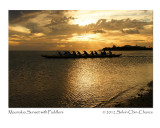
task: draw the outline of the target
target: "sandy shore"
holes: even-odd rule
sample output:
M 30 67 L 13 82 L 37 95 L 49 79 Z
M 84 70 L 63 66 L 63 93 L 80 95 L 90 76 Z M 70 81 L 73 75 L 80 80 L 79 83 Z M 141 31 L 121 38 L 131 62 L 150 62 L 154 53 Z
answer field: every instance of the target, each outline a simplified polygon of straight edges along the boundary
M 144 90 L 140 90 L 140 91 L 134 98 L 130 99 L 129 100 L 122 103 L 117 104 L 113 107 L 122 108 L 152 108 L 153 106 L 153 81 L 149 82 L 148 85 L 149 89 L 147 93 L 143 94 L 140 94 L 142 93 L 140 92 Z

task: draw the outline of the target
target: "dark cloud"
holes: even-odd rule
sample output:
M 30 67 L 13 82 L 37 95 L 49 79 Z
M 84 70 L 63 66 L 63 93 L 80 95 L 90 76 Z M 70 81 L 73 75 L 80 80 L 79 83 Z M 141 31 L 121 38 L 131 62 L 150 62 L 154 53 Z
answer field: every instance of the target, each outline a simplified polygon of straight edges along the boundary
M 107 33 L 103 30 L 94 30 L 93 32 L 96 34 L 97 33 Z
M 142 22 L 138 20 L 132 20 L 128 18 L 128 19 L 117 20 L 113 19 L 112 20 L 107 22 L 107 19 L 102 19 L 98 20 L 96 24 L 95 25 L 96 28 L 110 30 L 121 30 L 125 28 L 143 28 L 144 24 L 145 25 L 153 24 L 150 22 Z
M 35 18 L 33 17 L 37 16 L 37 14 L 39 14 L 43 11 L 37 10 L 9 10 L 9 22 L 10 24 L 14 24 L 25 21 L 31 18 Z
M 47 24 L 43 27 L 54 27 L 55 25 L 64 24 L 69 24 L 67 23 L 71 20 L 74 20 L 75 18 L 70 16 L 70 17 L 63 16 L 65 17 L 53 18 L 51 19 L 49 24 Z
M 50 28 L 50 33 L 49 31 L 48 35 L 63 35 L 72 34 L 79 30 L 79 27 L 76 25 L 63 24 L 59 25 L 61 24 L 57 25 L 48 27 Z
M 148 27 L 144 26 L 144 28 L 140 30 L 140 33 L 144 35 L 153 35 L 153 25 L 147 25 L 151 27 Z
M 65 13 L 69 11 L 77 11 L 75 10 L 50 10 L 51 15 L 52 14 L 55 14 L 60 15 Z
M 28 23 L 27 23 L 25 27 L 29 29 L 30 29 L 31 33 L 39 33 L 43 32 L 43 28 L 38 25 L 37 23 L 30 22 Z
M 47 26 L 60 24 L 65 23 L 67 23 L 71 20 L 77 19 L 72 16 L 67 16 L 66 13 L 67 12 L 72 10 L 51 10 L 49 11 L 46 12 L 47 14 L 46 18 L 50 19 L 50 23 L 45 26 Z
M 135 41 L 146 41 L 144 40 L 132 40 Z
M 121 32 L 123 33 L 130 34 L 140 34 L 140 33 L 137 29 L 133 29 L 123 30 L 122 28 Z

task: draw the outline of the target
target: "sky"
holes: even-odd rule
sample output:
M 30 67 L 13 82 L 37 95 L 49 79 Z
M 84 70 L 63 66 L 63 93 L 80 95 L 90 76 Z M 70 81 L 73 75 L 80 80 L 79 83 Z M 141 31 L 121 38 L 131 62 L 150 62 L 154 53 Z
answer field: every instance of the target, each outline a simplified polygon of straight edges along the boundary
M 119 46 L 130 45 L 134 46 L 135 45 L 150 47 L 154 46 L 153 45 L 153 11 L 149 10 L 9 10 L 9 45 L 9 50 L 32 50 L 41 51 L 64 50 L 97 50 L 101 49 L 105 47 L 111 47 L 114 45 Z

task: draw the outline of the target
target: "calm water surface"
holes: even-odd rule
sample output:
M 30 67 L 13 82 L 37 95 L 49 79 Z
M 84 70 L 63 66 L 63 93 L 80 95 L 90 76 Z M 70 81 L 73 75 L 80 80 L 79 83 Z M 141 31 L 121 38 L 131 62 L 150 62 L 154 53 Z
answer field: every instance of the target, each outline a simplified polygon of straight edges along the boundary
M 51 54 L 54 52 L 40 52 L 10 51 L 9 54 L 9 107 L 72 107 L 110 107 L 114 104 L 119 103 L 131 97 L 136 95 L 138 91 L 142 88 L 146 88 L 148 83 L 153 79 L 153 60 L 152 51 L 129 51 L 119 52 L 123 54 L 123 56 L 119 58 L 98 58 L 76 59 L 47 59 L 40 56 L 42 54 Z M 112 52 L 115 53 L 120 53 L 118 52 Z

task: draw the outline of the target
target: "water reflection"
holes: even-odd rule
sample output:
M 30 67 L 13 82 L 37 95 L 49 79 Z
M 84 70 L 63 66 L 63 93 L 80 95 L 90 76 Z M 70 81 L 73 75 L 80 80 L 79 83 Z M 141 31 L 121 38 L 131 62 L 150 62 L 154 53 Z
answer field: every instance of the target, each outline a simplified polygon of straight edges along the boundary
M 74 96 L 73 102 L 87 101 L 87 103 L 82 105 L 84 106 L 83 107 L 87 106 L 86 107 L 94 105 L 99 102 L 103 101 L 104 100 L 110 99 L 113 94 L 114 95 L 115 90 L 118 91 L 118 89 L 115 89 L 112 81 L 118 77 L 116 73 L 111 70 L 111 68 L 109 68 L 109 65 L 105 65 L 106 61 L 110 62 L 112 60 L 110 59 L 86 59 L 77 59 L 79 60 L 74 60 L 74 61 L 68 70 L 67 79 L 67 87 L 69 98 L 71 97 L 73 98 Z M 112 91 L 112 95 L 107 92 Z M 110 66 L 113 66 L 111 63 Z
M 101 104 L 101 102 L 106 101 L 110 101 L 110 99 L 117 99 L 113 97 L 115 97 L 119 98 L 120 97 L 123 97 L 123 100 L 127 98 L 131 95 L 134 95 L 138 89 L 145 85 L 151 79 L 152 79 L 152 65 L 149 64 L 136 66 L 132 65 L 128 66 L 119 68 L 121 64 L 118 67 L 117 62 L 115 65 L 114 61 L 118 61 L 118 59 L 116 60 L 111 59 L 107 58 L 108 59 L 98 60 L 100 59 L 95 60 L 91 59 L 78 59 L 73 61 L 75 62 L 71 64 L 67 71 L 66 83 L 67 87 L 67 94 L 67 98 L 72 99 L 72 102 L 76 103 L 77 107 L 87 107 L 96 106 L 96 104 Z M 80 102 L 87 102 L 84 104 L 80 104 Z M 140 83 L 139 87 L 136 85 Z M 144 81 L 144 79 L 148 80 L 148 81 Z M 121 92 L 126 92 L 124 93 L 126 94 L 122 93 Z M 132 89 L 127 89 L 130 88 Z M 77 106 L 80 105 L 82 106 Z
M 99 59 L 101 58 L 89 59 L 64 59 L 60 60 L 54 59 L 45 59 L 39 56 L 40 53 L 32 53 L 22 54 L 24 52 L 11 55 L 9 71 L 9 92 L 10 106 L 15 107 L 92 107 L 104 105 L 104 104 L 108 106 L 112 103 L 119 102 L 128 98 L 136 94 L 138 89 L 141 88 L 151 81 L 153 77 L 153 70 L 152 57 L 150 57 L 152 53 L 148 53 L 150 56 L 148 57 L 134 57 L 140 54 L 132 51 L 132 57 L 128 57 L 125 54 L 124 57 L 116 58 L 107 58 Z M 21 56 L 17 56 L 20 54 Z

